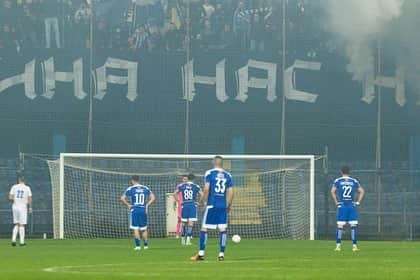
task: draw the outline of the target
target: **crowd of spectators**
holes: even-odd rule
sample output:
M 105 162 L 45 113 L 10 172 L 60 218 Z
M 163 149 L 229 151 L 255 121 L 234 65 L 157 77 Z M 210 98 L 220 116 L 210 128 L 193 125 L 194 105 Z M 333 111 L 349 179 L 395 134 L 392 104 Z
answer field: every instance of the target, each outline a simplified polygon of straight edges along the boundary
M 150 52 L 159 51 L 183 51 L 190 41 L 192 48 L 209 49 L 238 49 L 258 53 L 279 49 L 282 36 L 282 1 L 268 0 L 0 0 L 0 48 L 12 48 L 18 51 L 25 48 L 88 48 L 92 44 L 94 48 L 111 48 Z M 308 0 L 288 0 L 287 27 L 289 33 L 298 34 L 305 25 L 305 10 Z

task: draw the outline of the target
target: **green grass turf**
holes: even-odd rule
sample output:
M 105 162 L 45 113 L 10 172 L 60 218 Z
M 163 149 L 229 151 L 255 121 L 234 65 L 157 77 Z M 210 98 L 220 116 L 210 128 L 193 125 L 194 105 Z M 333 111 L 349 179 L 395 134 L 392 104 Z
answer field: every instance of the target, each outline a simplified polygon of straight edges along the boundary
M 343 252 L 334 252 L 334 242 L 330 241 L 245 240 L 238 244 L 228 243 L 225 262 L 217 262 L 217 239 L 210 240 L 205 262 L 192 263 L 189 259 L 196 251 L 196 246 L 182 248 L 177 239 L 152 239 L 148 251 L 133 252 L 131 240 L 109 240 L 28 240 L 28 247 L 11 247 L 8 240 L 0 240 L 0 280 L 12 279 L 16 280 L 33 279 L 151 279 L 210 279 L 214 280 L 225 279 L 358 279 L 420 279 L 420 243 L 412 242 L 360 242 L 360 252 L 352 253 L 350 241 L 343 243 Z

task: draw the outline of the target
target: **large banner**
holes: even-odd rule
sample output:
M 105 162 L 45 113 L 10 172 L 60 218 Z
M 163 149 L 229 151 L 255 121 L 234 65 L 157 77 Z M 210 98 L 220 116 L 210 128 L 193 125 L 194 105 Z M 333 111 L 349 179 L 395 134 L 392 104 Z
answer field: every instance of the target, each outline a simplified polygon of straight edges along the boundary
M 384 124 L 395 123 L 416 126 L 419 115 L 418 96 L 410 93 L 410 89 L 405 87 L 404 79 L 405 73 L 401 67 L 390 66 L 386 75 L 372 73 L 366 77 L 363 84 L 353 81 L 345 70 L 345 63 L 342 58 L 334 57 L 309 59 L 305 58 L 290 58 L 283 76 L 279 57 L 249 57 L 242 54 L 229 52 L 205 52 L 194 55 L 191 61 L 187 61 L 184 53 L 180 52 L 161 54 L 143 54 L 114 50 L 95 50 L 92 60 L 87 50 L 27 50 L 18 54 L 14 53 L 0 52 L 0 118 L 6 121 L 11 115 L 22 121 L 47 118 L 61 121 L 76 120 L 83 122 L 87 120 L 90 100 L 89 92 L 93 93 L 94 120 L 105 123 L 129 124 L 143 122 L 153 127 L 177 127 L 180 131 L 184 128 L 186 99 L 190 104 L 192 126 L 211 129 L 223 122 L 233 130 L 245 134 L 250 125 L 254 127 L 253 134 L 267 132 L 254 130 L 265 126 L 267 130 L 279 129 L 282 97 L 285 91 L 288 131 L 299 130 L 299 125 L 323 127 L 353 126 L 374 127 L 376 123 L 378 93 L 381 92 L 383 119 Z

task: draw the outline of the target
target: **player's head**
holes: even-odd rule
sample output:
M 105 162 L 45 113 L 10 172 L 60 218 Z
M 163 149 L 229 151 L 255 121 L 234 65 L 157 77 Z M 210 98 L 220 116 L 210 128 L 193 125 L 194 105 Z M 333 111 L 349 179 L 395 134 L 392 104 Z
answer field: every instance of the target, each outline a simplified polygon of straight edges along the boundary
M 342 176 L 343 175 L 350 175 L 350 167 L 348 166 L 343 166 L 341 169 Z
M 187 174 L 182 175 L 182 179 L 183 183 L 191 182 L 195 179 L 195 175 L 191 173 Z
M 213 163 L 214 167 L 216 167 L 221 168 L 223 165 L 223 157 L 218 155 L 213 158 Z
M 195 178 L 195 175 L 191 173 L 190 172 L 187 176 L 188 181 L 193 182 Z
M 25 180 L 24 175 L 20 174 L 21 175 L 18 175 L 17 179 L 18 183 L 25 183 Z
M 139 183 L 140 181 L 140 179 L 138 175 L 133 175 L 130 180 L 132 185 L 135 185 Z
M 188 176 L 189 175 L 186 174 L 182 175 L 182 181 L 183 183 L 187 183 L 189 181 Z

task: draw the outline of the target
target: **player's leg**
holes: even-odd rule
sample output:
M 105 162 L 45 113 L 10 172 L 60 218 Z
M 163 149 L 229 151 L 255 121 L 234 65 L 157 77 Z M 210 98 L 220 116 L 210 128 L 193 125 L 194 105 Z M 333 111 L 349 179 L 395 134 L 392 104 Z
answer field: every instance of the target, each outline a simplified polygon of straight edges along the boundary
M 140 227 L 139 214 L 136 210 L 132 209 L 131 212 L 131 220 L 130 227 L 133 231 L 133 234 L 135 246 L 135 250 L 140 250 L 141 248 L 140 233 L 139 229 Z
M 138 228 L 134 228 L 136 229 L 133 229 L 133 234 L 135 246 L 135 250 L 139 250 L 141 249 L 141 245 L 140 232 Z
M 354 206 L 353 206 L 350 213 L 349 218 L 349 222 L 351 229 L 352 246 L 352 250 L 354 251 L 358 251 L 359 250 L 357 246 L 358 240 L 358 217 L 357 208 Z
M 194 222 L 191 218 L 188 222 L 187 229 L 186 228 L 187 232 L 187 236 L 186 243 L 187 246 L 192 245 L 191 243 L 191 239 L 193 231 Z
M 14 224 L 14 226 L 12 232 L 12 243 L 11 241 L 12 246 L 16 246 L 16 241 L 19 228 L 19 224 Z
M 16 242 L 17 236 L 19 229 L 19 213 L 15 207 L 14 206 L 12 210 L 13 214 L 13 220 L 14 226 L 12 232 L 12 243 L 11 241 L 12 246 L 16 246 Z
M 19 234 L 20 242 L 20 246 L 24 246 L 26 245 L 25 240 L 25 226 L 21 224 L 19 227 Z
M 19 209 L 19 230 L 20 246 L 25 246 L 25 226 L 27 223 L 27 213 L 28 213 L 26 208 L 21 208 L 23 209 Z
M 181 234 L 182 222 L 182 205 L 178 204 L 180 205 L 177 205 L 177 219 L 176 234 L 176 238 L 179 238 Z
M 194 204 L 194 206 L 190 207 L 188 215 L 188 221 L 186 229 L 187 233 L 186 232 L 187 238 L 186 245 L 192 245 L 191 242 L 193 232 L 193 228 L 194 224 L 197 220 L 197 208 Z
M 227 240 L 227 209 L 218 209 L 218 211 L 217 215 L 219 220 L 218 223 L 219 233 L 220 231 L 219 245 L 220 249 L 218 257 L 219 261 L 223 261 L 224 259 L 225 252 Z
M 187 219 L 182 219 L 181 236 L 181 243 L 182 245 L 186 245 L 187 229 Z
M 147 216 L 146 212 L 142 212 L 140 216 L 140 230 L 142 233 L 142 237 L 144 245 L 144 249 L 148 249 L 149 243 L 149 238 L 147 227 Z
M 144 245 L 144 249 L 146 249 L 147 250 L 149 245 L 148 232 L 147 228 L 143 230 L 142 233 L 142 237 Z
M 336 237 L 336 247 L 335 251 L 341 251 L 341 246 L 343 231 L 344 224 L 340 223 L 342 222 L 337 222 Z
M 359 250 L 357 246 L 358 238 L 358 224 L 352 224 L 351 222 L 350 227 L 351 225 L 351 231 L 352 245 L 352 249 L 353 251 L 357 251 Z
M 197 254 L 190 259 L 195 261 L 199 260 L 204 260 L 205 251 L 208 235 L 207 230 L 210 229 L 214 229 L 218 226 L 214 222 L 214 208 L 208 207 L 207 207 L 204 214 L 203 219 L 202 228 L 201 226 L 199 241 L 199 250 L 198 254 Z
M 176 236 L 177 240 L 179 237 L 180 239 L 181 229 L 182 224 L 180 215 L 178 213 L 176 228 Z
M 335 251 L 341 251 L 341 245 L 342 241 L 343 229 L 344 226 L 347 222 L 347 212 L 345 207 L 341 205 L 342 206 L 338 206 L 337 211 L 337 220 L 336 239 L 336 246 Z
M 181 243 L 182 245 L 186 245 L 187 229 L 188 216 L 187 209 L 186 207 L 183 207 L 181 213 L 181 221 L 182 225 L 181 232 Z

